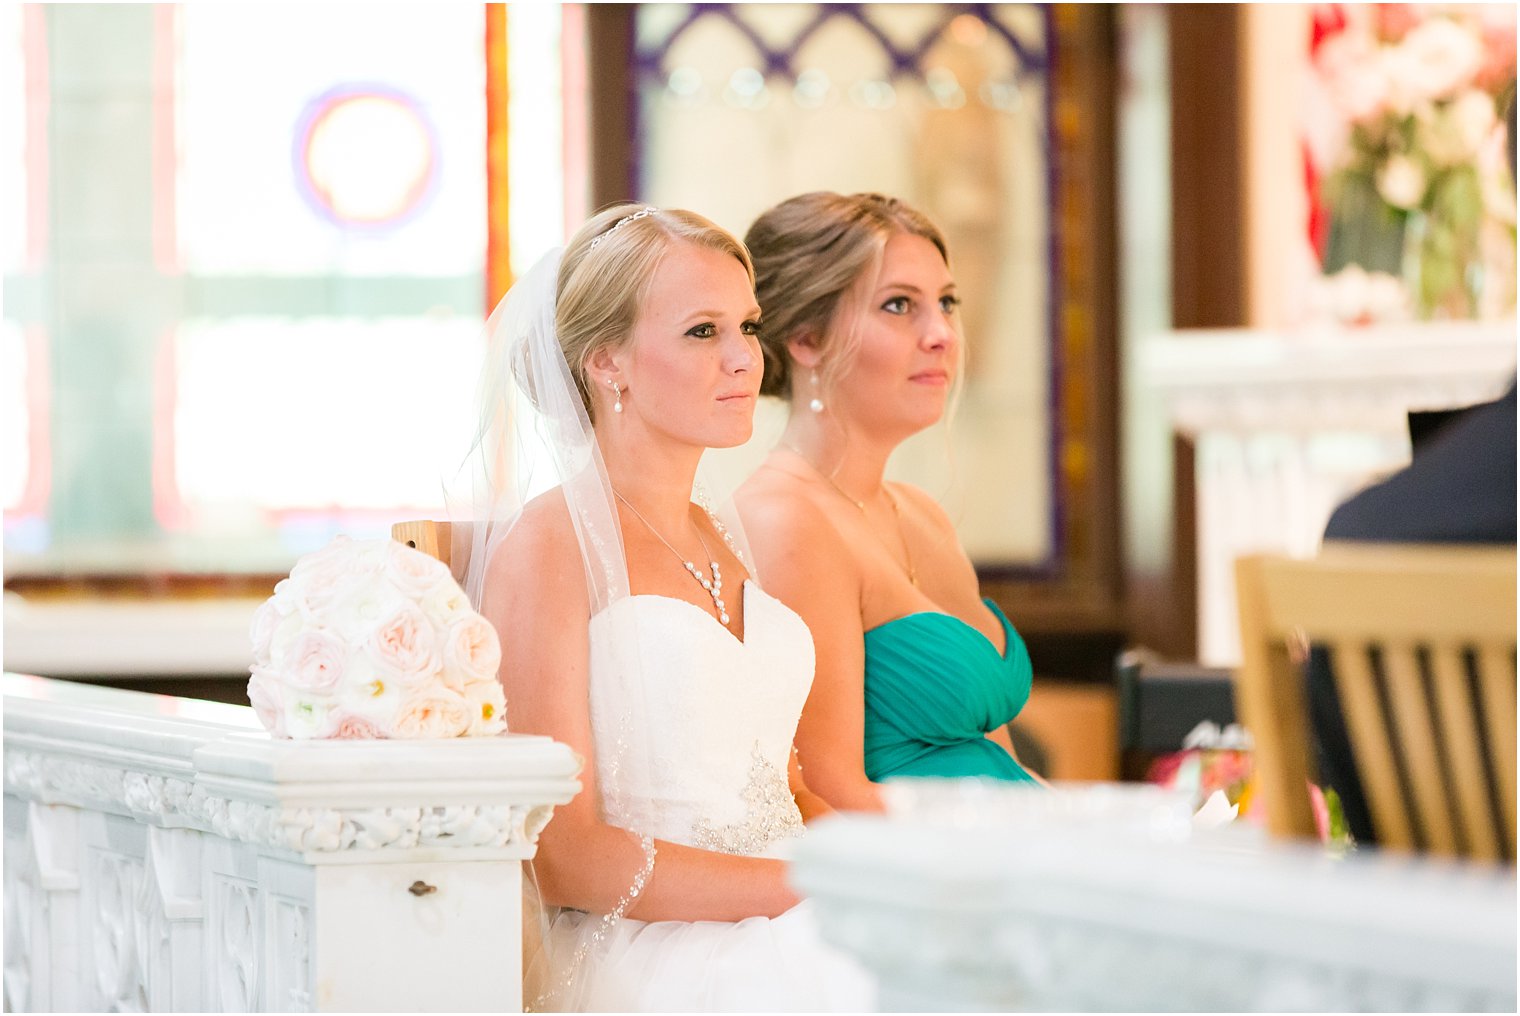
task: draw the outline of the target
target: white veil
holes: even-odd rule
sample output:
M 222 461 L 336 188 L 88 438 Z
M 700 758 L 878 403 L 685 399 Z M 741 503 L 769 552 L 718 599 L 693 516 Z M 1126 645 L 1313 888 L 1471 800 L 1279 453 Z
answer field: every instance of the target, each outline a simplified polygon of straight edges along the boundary
M 595 775 L 600 791 L 599 812 L 607 823 L 628 830 L 640 843 L 644 860 L 614 909 L 599 918 L 603 927 L 572 957 L 550 955 L 548 930 L 558 911 L 537 906 L 536 880 L 525 879 L 525 901 L 536 910 L 537 922 L 525 922 L 524 1007 L 576 1008 L 576 975 L 591 949 L 626 912 L 646 884 L 656 859 L 652 832 L 661 827 L 660 801 L 628 803 L 624 773 L 653 771 L 656 749 L 649 736 L 652 701 L 640 666 L 635 611 L 609 609 L 629 596 L 629 579 L 614 492 L 582 396 L 564 356 L 556 332 L 556 297 L 562 249 L 547 254 L 519 279 L 489 317 L 486 328 L 487 345 L 479 390 L 480 422 L 471 450 L 448 497 L 453 529 L 452 560 L 472 604 L 478 610 L 489 593 L 486 583 L 487 565 L 531 499 L 558 486 L 563 493 L 582 553 L 592 618 L 597 622 L 598 650 L 609 665 L 590 674 L 592 726 L 597 729 Z M 730 502 L 716 514 L 699 478 L 695 496 L 753 578 L 752 559 Z M 597 715 L 598 699 L 622 706 L 614 715 Z M 597 257 L 594 246 L 584 256 Z

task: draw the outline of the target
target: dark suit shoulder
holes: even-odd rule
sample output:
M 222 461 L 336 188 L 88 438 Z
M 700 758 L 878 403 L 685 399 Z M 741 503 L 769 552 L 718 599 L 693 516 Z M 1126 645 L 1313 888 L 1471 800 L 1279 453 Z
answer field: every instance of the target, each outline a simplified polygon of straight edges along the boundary
M 1516 542 L 1516 390 L 1513 385 L 1502 398 L 1467 410 L 1437 433 L 1406 468 L 1351 498 L 1333 513 L 1326 530 L 1325 538 L 1401 542 Z

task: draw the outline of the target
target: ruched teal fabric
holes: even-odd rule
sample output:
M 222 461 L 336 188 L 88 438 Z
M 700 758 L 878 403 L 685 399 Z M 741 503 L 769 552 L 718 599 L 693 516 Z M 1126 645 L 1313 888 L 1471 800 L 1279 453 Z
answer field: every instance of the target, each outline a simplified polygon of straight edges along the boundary
M 1029 699 L 1032 677 L 1031 662 L 1022 638 L 992 600 L 985 600 L 1005 632 L 1006 648 L 1002 656 L 983 634 L 960 619 L 944 613 L 922 612 L 898 618 L 865 632 L 865 691 L 864 759 L 866 775 L 875 782 L 894 776 L 983 777 L 1024 782 L 1033 779 L 1004 749 L 984 736 L 1013 719 Z

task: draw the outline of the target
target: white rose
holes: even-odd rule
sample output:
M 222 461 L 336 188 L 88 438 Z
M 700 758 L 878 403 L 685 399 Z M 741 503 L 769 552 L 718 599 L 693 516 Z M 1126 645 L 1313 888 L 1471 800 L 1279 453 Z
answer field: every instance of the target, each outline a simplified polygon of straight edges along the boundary
M 506 705 L 503 688 L 498 681 L 493 679 L 467 683 L 464 690 L 464 697 L 471 710 L 471 719 L 467 734 L 471 736 L 493 736 L 506 730 Z
M 1401 72 L 1399 80 L 1408 85 L 1415 99 L 1442 99 L 1467 86 L 1482 67 L 1484 56 L 1483 47 L 1479 37 L 1450 18 L 1431 17 L 1411 30 L 1396 48 Z
M 384 619 L 402 607 L 409 600 L 390 583 L 377 574 L 356 582 L 343 596 L 331 605 L 325 617 L 325 623 L 353 643 L 361 641 Z
M 287 588 L 301 614 L 312 624 L 322 624 L 332 605 L 346 595 L 348 587 L 359 579 L 350 570 L 347 556 L 328 552 L 313 560 L 303 559 L 292 572 Z
M 1331 278 L 1332 313 L 1336 320 L 1346 323 L 1363 323 L 1365 319 L 1366 300 L 1368 285 L 1368 275 L 1360 266 L 1353 264 L 1347 266 Z
M 255 662 L 269 662 L 269 652 L 274 633 L 276 629 L 285 616 L 275 598 L 271 597 L 259 606 L 255 612 L 250 625 L 250 636 Z
M 349 659 L 344 681 L 337 693 L 337 703 L 345 712 L 366 718 L 383 730 L 389 730 L 401 703 L 405 697 L 405 682 L 365 651 L 353 653 Z
M 1451 103 L 1449 114 L 1465 151 L 1474 157 L 1498 124 L 1498 118 L 1494 101 L 1487 94 L 1474 90 L 1467 90 Z
M 1376 185 L 1379 192 L 1389 204 L 1399 208 L 1411 209 L 1419 205 L 1425 194 L 1426 182 L 1424 172 L 1416 161 L 1406 156 L 1391 156 L 1376 175 Z
M 1369 275 L 1367 294 L 1367 308 L 1370 318 L 1377 321 L 1388 321 L 1403 320 L 1409 317 L 1408 295 L 1401 280 L 1387 273 L 1376 272 Z
M 1417 72 L 1412 65 L 1412 55 L 1399 47 L 1389 47 L 1381 51 L 1376 58 L 1377 72 L 1384 81 L 1383 111 L 1398 117 L 1403 117 L 1412 113 L 1425 96 L 1421 86 L 1415 80 Z
M 249 701 L 262 725 L 275 737 L 288 737 L 284 722 L 284 697 L 282 684 L 273 673 L 256 665 L 252 670 L 246 691 Z
M 348 558 L 350 570 L 357 574 L 369 574 L 381 572 L 385 569 L 389 548 L 396 545 L 396 541 L 386 538 L 378 538 L 351 542 L 352 549 Z
M 354 542 L 349 537 L 340 534 L 325 546 L 317 550 L 301 556 L 292 568 L 291 575 L 298 578 L 305 573 L 325 564 L 342 559 L 350 554 Z
M 418 601 L 438 584 L 453 584 L 453 580 L 446 566 L 433 557 L 392 539 L 387 550 L 386 575 L 402 593 Z
M 286 736 L 296 739 L 310 739 L 323 736 L 327 726 L 327 715 L 331 707 L 329 700 L 290 688 L 287 683 L 283 703 L 283 716 Z
M 437 584 L 424 595 L 420 602 L 423 611 L 439 626 L 448 627 L 473 612 L 467 596 L 452 578 L 449 582 Z
M 271 635 L 268 648 L 268 663 L 275 668 L 284 667 L 290 658 L 292 646 L 306 628 L 307 622 L 300 613 L 292 612 L 285 615 L 275 627 Z

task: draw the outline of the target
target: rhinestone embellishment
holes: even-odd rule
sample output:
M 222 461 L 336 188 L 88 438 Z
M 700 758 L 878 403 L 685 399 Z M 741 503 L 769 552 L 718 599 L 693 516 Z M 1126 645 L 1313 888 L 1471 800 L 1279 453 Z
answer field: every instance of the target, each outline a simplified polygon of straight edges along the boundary
M 593 250 L 620 228 L 627 224 L 654 214 L 659 210 L 654 207 L 646 207 L 639 211 L 621 218 L 603 233 L 593 238 L 588 247 L 588 251 Z
M 729 854 L 752 855 L 765 851 L 775 840 L 800 836 L 805 831 L 802 819 L 785 774 L 763 756 L 757 741 L 752 750 L 752 759 L 747 782 L 740 794 L 746 805 L 745 818 L 739 822 L 717 826 L 705 819 L 698 819 L 692 826 L 693 843 L 700 848 Z

